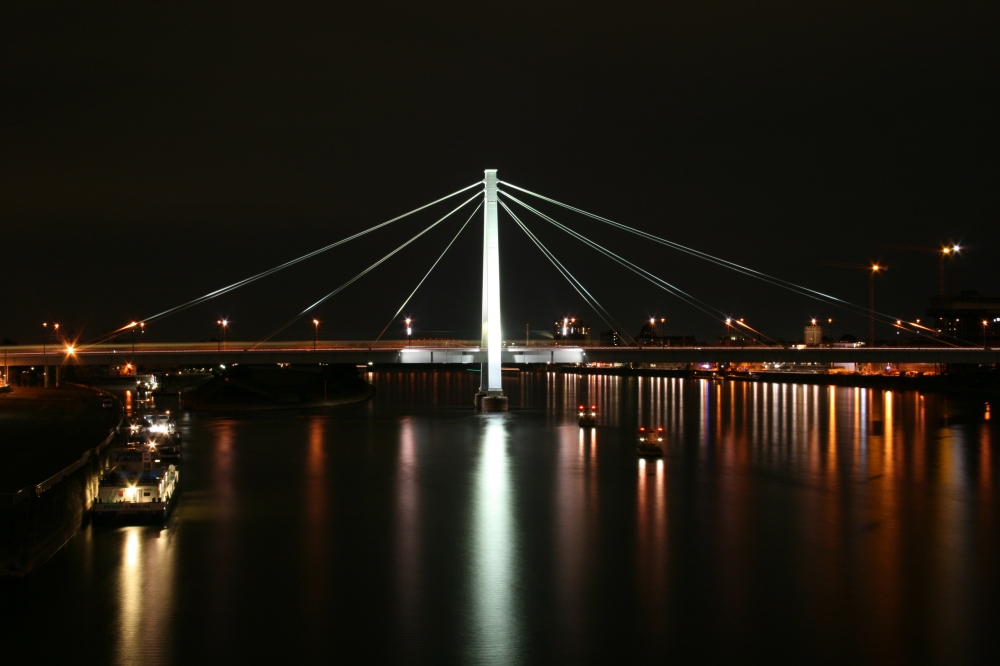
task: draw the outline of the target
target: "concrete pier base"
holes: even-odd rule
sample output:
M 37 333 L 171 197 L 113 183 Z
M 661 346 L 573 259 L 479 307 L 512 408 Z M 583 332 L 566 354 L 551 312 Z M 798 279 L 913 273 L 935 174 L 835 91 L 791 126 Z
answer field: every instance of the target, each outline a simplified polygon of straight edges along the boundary
M 508 398 L 502 393 L 492 392 L 484 392 L 480 391 L 475 396 L 475 403 L 476 409 L 485 412 L 496 412 L 508 410 Z

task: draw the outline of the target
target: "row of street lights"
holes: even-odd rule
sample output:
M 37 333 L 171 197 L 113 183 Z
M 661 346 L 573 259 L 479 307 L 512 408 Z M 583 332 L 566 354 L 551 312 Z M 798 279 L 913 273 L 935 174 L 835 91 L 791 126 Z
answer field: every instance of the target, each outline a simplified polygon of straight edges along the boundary
M 218 319 L 217 324 L 220 328 L 222 339 L 219 343 L 219 348 L 220 352 L 225 347 L 227 335 L 227 331 L 229 323 L 227 319 Z M 314 351 L 318 350 L 318 330 L 321 323 L 319 319 L 313 318 L 312 322 L 314 326 Z M 404 319 L 406 328 L 407 340 L 407 346 L 410 346 L 412 334 L 412 319 L 408 317 Z M 130 325 L 133 327 L 137 326 L 135 321 Z M 134 352 L 134 335 L 133 337 L 133 354 Z M 140 323 L 139 326 L 144 327 L 144 323 Z

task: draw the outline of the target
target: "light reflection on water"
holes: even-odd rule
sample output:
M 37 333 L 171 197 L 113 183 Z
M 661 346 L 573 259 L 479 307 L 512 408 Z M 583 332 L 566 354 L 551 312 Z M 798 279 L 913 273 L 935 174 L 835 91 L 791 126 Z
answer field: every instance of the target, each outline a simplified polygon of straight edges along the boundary
M 86 530 L 31 580 L 12 629 L 38 641 L 42 618 L 63 622 L 107 661 L 238 660 L 271 653 L 310 660 L 360 650 L 373 661 L 495 663 L 644 661 L 694 652 L 703 660 L 790 660 L 967 662 L 998 653 L 991 623 L 1000 610 L 1000 531 L 995 484 L 997 435 L 983 403 L 898 391 L 652 377 L 618 377 L 544 373 L 504 374 L 512 409 L 508 414 L 476 415 L 470 410 L 478 373 L 389 372 L 369 374 L 379 393 L 368 403 L 319 412 L 229 416 L 191 414 L 180 421 L 186 445 L 185 492 L 175 523 L 165 529 Z M 637 460 L 634 434 L 639 425 L 665 428 L 664 459 Z M 578 404 L 598 405 L 598 427 L 577 427 Z M 44 602 L 58 592 L 64 607 Z
M 473 522 L 471 550 L 473 599 L 470 656 L 477 663 L 518 664 L 521 638 L 521 612 L 517 597 L 518 545 L 513 523 L 514 490 L 511 481 L 506 425 L 507 415 L 495 414 L 484 416 L 483 431 L 472 511 Z
M 119 535 L 122 548 L 117 581 L 113 588 L 116 592 L 116 613 L 108 619 L 115 625 L 115 639 L 112 644 L 115 663 L 170 663 L 172 654 L 172 644 L 163 637 L 171 635 L 177 582 L 175 576 L 175 553 L 167 535 L 155 529 L 140 527 L 127 527 Z

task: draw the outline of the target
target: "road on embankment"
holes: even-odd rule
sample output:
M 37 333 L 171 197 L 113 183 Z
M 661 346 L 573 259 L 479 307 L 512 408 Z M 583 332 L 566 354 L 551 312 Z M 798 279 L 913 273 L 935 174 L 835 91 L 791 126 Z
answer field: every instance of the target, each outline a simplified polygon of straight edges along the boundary
M 15 493 L 22 488 L 38 484 L 80 459 L 85 451 L 100 444 L 120 420 L 120 407 L 116 401 L 114 408 L 102 408 L 103 395 L 92 389 L 72 388 L 16 388 L 10 393 L 0 393 L 0 495 Z

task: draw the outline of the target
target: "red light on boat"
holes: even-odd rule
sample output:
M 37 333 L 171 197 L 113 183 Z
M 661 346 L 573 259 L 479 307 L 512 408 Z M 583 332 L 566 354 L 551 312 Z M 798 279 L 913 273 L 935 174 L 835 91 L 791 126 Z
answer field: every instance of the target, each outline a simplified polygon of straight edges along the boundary
M 640 427 L 640 432 L 644 432 L 645 431 L 645 427 Z
M 592 405 L 591 408 L 592 411 L 596 411 L 596 406 L 594 405 Z
M 659 432 L 663 432 L 664 430 L 664 428 L 662 427 L 658 427 L 657 430 Z

